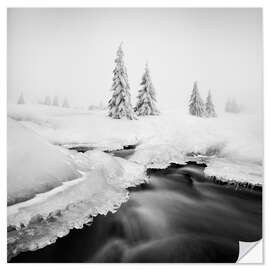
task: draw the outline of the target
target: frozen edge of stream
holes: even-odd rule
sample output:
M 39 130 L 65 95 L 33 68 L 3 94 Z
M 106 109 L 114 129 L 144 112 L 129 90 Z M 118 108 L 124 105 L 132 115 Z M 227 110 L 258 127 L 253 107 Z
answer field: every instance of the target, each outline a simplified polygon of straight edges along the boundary
M 249 190 L 257 190 L 262 191 L 263 184 L 261 184 L 258 180 L 250 179 L 246 177 L 242 178 L 217 176 L 212 168 L 211 161 L 216 156 L 209 156 L 200 154 L 192 153 L 187 153 L 181 157 L 173 158 L 169 161 L 159 162 L 153 162 L 151 161 L 147 164 L 141 164 L 140 162 L 130 159 L 134 162 L 146 166 L 147 169 L 165 169 L 169 167 L 173 164 L 185 165 L 190 162 L 194 162 L 198 164 L 206 164 L 206 170 L 204 170 L 204 176 L 212 181 L 216 184 L 225 185 L 233 185 L 236 189 L 243 188 Z M 124 145 L 110 148 L 94 146 L 93 144 L 86 143 L 82 144 L 76 143 L 78 144 L 65 144 L 60 146 L 70 150 L 74 150 L 80 152 L 86 152 L 90 150 L 98 150 L 103 151 L 107 153 L 111 153 L 115 151 L 128 150 L 135 150 L 139 144 L 129 145 Z
M 105 215 L 109 212 L 114 213 L 121 205 L 129 199 L 129 192 L 127 188 L 148 182 L 145 167 L 116 157 L 103 160 L 103 158 L 108 154 L 93 152 L 95 158 L 100 157 L 101 161 L 92 167 L 89 167 L 87 172 L 79 171 L 84 176 L 73 180 L 65 182 L 60 186 L 46 192 L 38 194 L 32 199 L 8 207 L 8 260 L 22 252 L 28 250 L 33 251 L 54 243 L 58 237 L 62 237 L 68 234 L 71 229 L 79 229 L 93 221 L 93 217 L 99 214 Z M 112 174 L 108 174 L 99 165 L 100 162 L 106 167 L 106 162 L 113 162 L 110 160 L 115 160 L 115 164 L 112 164 Z M 90 166 L 87 162 L 85 165 Z M 93 185 L 96 186 L 93 190 Z M 114 171 L 121 169 L 120 171 Z
M 17 255 L 21 252 L 30 250 L 33 251 L 54 243 L 59 237 L 63 237 L 68 234 L 71 229 L 79 229 L 86 225 L 93 223 L 93 217 L 99 214 L 105 215 L 109 212 L 115 213 L 121 205 L 129 199 L 129 193 L 127 189 L 124 189 L 122 194 L 118 197 L 114 194 L 112 197 L 117 199 L 105 207 L 107 211 L 104 211 L 104 207 L 101 209 L 95 209 L 94 213 L 91 208 L 92 203 L 86 200 L 78 203 L 69 204 L 66 209 L 52 212 L 45 218 L 40 215 L 33 217 L 27 226 L 22 226 L 19 229 L 9 225 L 8 232 L 8 260 Z M 209 180 L 216 184 L 234 186 L 236 190 L 241 189 L 260 191 L 262 191 L 262 185 L 226 179 L 221 177 L 218 178 L 204 173 L 204 176 Z M 150 163 L 145 166 L 145 173 L 150 169 L 155 169 L 162 170 L 170 168 L 172 166 L 184 166 L 192 162 L 199 164 L 203 164 L 207 166 L 203 159 L 196 159 L 196 157 L 185 157 L 184 161 L 177 160 L 161 163 Z M 63 183 L 63 185 L 45 193 L 54 193 L 56 189 L 64 189 L 68 186 L 76 185 L 75 181 L 82 181 L 83 177 L 75 180 Z M 116 150 L 136 149 L 136 146 L 126 146 Z M 43 199 L 42 198 L 47 195 L 43 194 L 40 194 L 30 201 Z M 135 186 L 147 182 L 146 179 L 138 182 Z M 35 235 L 35 231 L 38 231 L 42 227 L 41 234 Z M 22 203 L 27 205 L 32 202 L 27 201 Z M 80 152 L 84 152 L 85 148 L 80 150 Z M 74 146 L 72 150 L 77 150 Z M 16 205 L 12 206 L 15 210 Z M 134 161 L 132 162 L 139 164 L 138 162 Z

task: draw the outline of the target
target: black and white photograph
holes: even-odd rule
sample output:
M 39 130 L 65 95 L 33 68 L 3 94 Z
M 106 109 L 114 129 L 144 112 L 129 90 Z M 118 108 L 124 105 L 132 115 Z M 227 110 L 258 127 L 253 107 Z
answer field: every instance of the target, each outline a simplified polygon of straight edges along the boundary
M 7 15 L 7 207 L 7 261 L 9 265 L 17 263 L 237 263 L 254 246 L 262 242 L 263 238 L 264 143 L 263 42 L 263 8 L 201 8 L 69 7 L 10 7 L 6 9 Z

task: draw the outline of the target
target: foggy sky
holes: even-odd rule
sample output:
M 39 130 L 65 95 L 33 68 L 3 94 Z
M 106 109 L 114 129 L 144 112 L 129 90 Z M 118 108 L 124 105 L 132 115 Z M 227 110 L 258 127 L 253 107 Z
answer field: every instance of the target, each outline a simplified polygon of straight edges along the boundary
M 109 9 L 55 9 L 13 8 L 8 10 L 8 22 L 7 95 L 9 104 L 16 102 L 22 90 L 27 103 L 44 100 L 45 95 L 67 97 L 72 106 L 98 104 L 101 100 L 105 105 L 111 95 L 112 73 L 117 48 L 122 40 L 133 101 L 134 104 L 146 61 L 148 62 L 160 108 L 186 107 L 191 93 L 193 83 L 196 79 L 201 94 L 204 99 L 211 88 L 213 99 L 219 111 L 223 110 L 226 99 L 231 96 L 235 97 L 244 104 L 257 110 L 261 110 L 262 100 L 262 15 L 261 9 L 126 9 Z

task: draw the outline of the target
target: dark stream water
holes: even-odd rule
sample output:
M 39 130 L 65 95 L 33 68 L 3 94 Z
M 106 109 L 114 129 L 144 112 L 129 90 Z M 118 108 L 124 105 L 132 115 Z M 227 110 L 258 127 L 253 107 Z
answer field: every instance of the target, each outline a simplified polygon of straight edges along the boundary
M 91 226 L 86 226 L 80 230 L 73 230 L 65 237 L 57 240 L 55 244 L 46 247 L 37 251 L 21 253 L 10 262 L 236 262 L 239 252 L 239 241 L 258 241 L 262 236 L 262 193 L 258 191 L 237 190 L 231 185 L 224 186 L 216 184 L 203 177 L 204 166 L 192 164 L 184 166 L 173 166 L 165 170 L 148 170 L 151 179 L 150 184 L 145 184 L 131 189 L 130 200 L 121 206 L 117 213 L 104 216 L 98 215 Z M 127 157 L 132 154 L 132 150 L 126 150 L 116 154 L 122 157 Z

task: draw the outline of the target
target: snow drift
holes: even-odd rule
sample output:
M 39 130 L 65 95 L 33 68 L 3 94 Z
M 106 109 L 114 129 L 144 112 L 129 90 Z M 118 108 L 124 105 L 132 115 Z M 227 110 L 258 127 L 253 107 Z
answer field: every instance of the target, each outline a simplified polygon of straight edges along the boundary
M 72 160 L 64 150 L 59 147 L 49 144 L 46 140 L 23 126 L 19 123 L 13 120 L 8 118 L 7 125 L 7 177 L 8 205 L 23 201 L 31 198 L 38 192 L 44 192 L 53 188 L 61 184 L 62 182 L 74 179 L 80 176 Z

